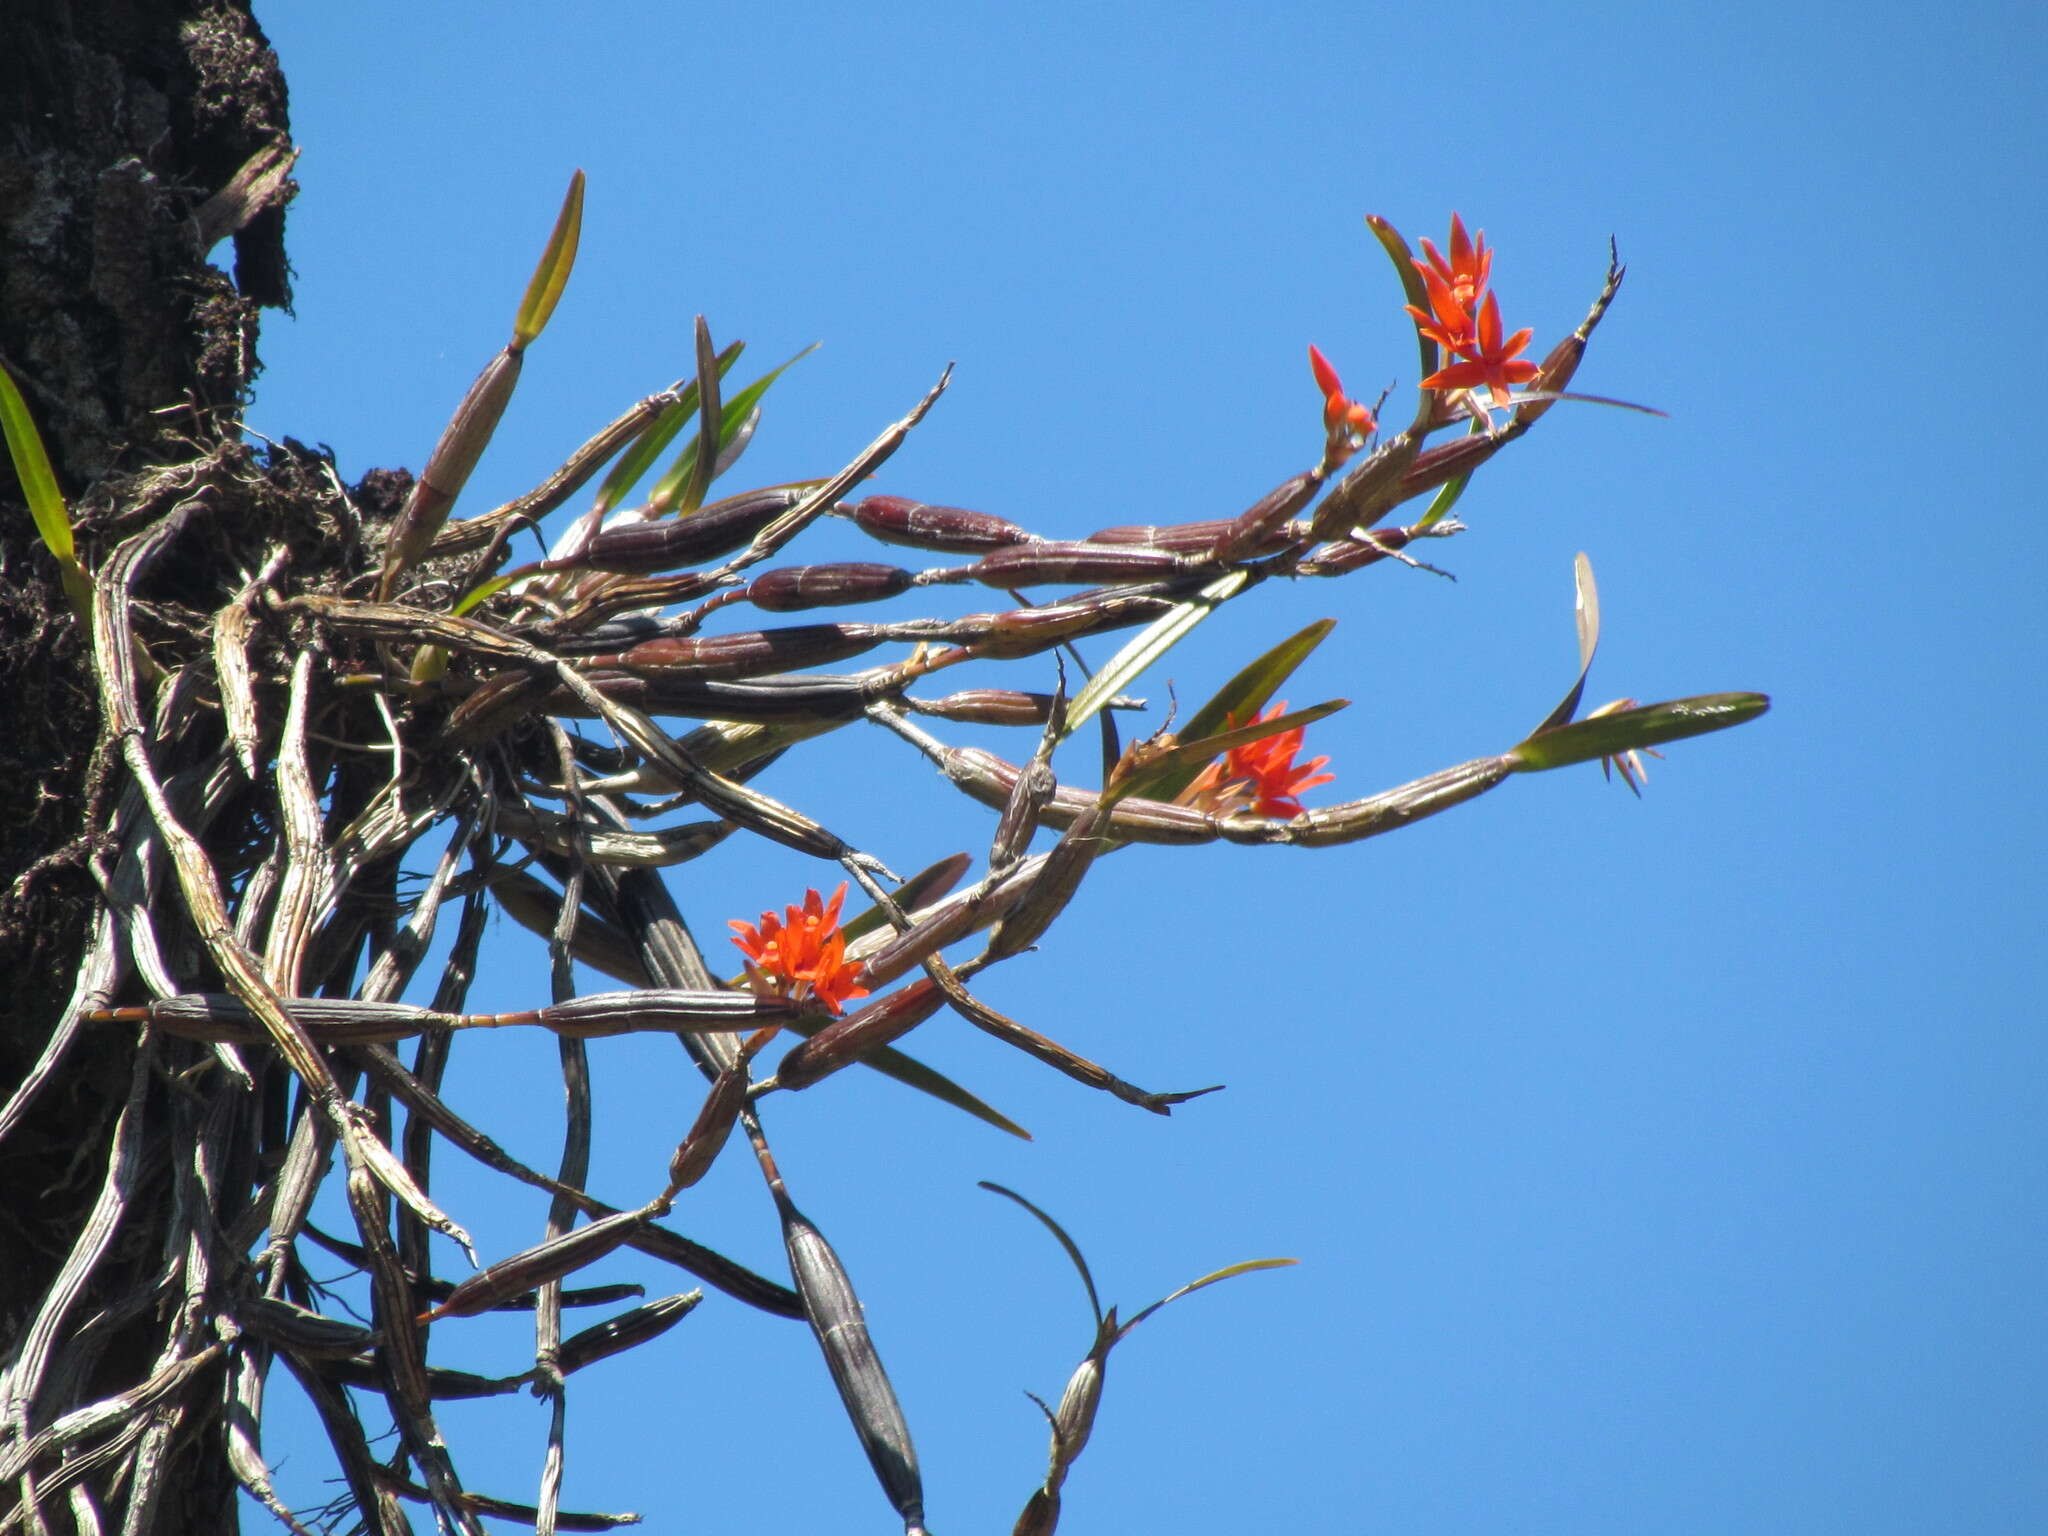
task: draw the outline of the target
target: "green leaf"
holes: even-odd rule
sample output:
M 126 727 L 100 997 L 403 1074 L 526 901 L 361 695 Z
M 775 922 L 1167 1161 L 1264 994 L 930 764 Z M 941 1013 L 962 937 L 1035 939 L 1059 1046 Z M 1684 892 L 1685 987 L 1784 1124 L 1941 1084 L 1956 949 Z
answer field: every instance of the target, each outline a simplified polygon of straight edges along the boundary
M 1555 729 L 1569 722 L 1578 709 L 1600 636 L 1600 615 L 1597 589 L 1588 557 L 1581 551 L 1574 561 L 1575 597 L 1575 613 L 1581 666 L 1573 686 L 1532 735 Z
M 988 1180 L 980 1180 L 977 1186 L 1012 1200 L 1031 1214 L 1049 1230 L 1063 1248 L 1084 1284 L 1099 1329 L 1104 1317 L 1096 1285 L 1089 1267 L 1077 1245 L 1059 1222 L 1031 1201 L 1009 1188 Z
M 1231 717 L 1250 722 L 1335 626 L 1335 619 L 1321 619 L 1292 635 L 1253 660 L 1228 681 L 1189 720 L 1181 735 L 1184 742 L 1213 736 L 1227 728 Z M 1161 772 L 1148 770 L 1132 792 L 1151 798 L 1171 800 L 1197 776 L 1207 759 Z
M 1457 477 L 1442 485 L 1423 516 L 1413 525 L 1416 530 L 1432 528 L 1449 513 L 1461 497 L 1472 476 L 1468 473 Z
M 1090 679 L 1069 706 L 1066 732 L 1069 736 L 1222 604 L 1245 586 L 1250 576 L 1239 569 L 1225 574 L 1142 630 Z
M 813 343 L 745 388 L 725 404 L 721 414 L 719 453 L 723 453 L 772 384 L 792 365 L 817 349 L 818 343 Z M 650 499 L 650 504 L 664 509 L 673 504 L 694 476 L 700 448 L 700 434 L 691 437 L 676 460 L 663 475 Z M 731 367 L 727 354 L 721 354 L 720 365 L 721 375 Z M 734 361 L 743 343 L 737 343 L 726 351 Z M 688 398 L 695 404 L 694 383 Z
M 1769 696 L 1751 692 L 1731 692 L 1697 696 L 1639 707 L 1541 731 L 1510 750 L 1515 771 L 1546 771 L 1732 727 L 1762 715 L 1770 706 Z
M 1292 1258 L 1266 1258 L 1239 1262 L 1210 1273 L 1180 1288 L 1143 1309 L 1124 1322 L 1117 1334 L 1118 1342 L 1140 1323 L 1160 1309 L 1185 1296 L 1213 1284 L 1246 1273 L 1296 1265 L 1299 1261 Z
M 78 560 L 68 511 L 38 430 L 16 383 L 5 368 L 0 366 L 0 418 L 11 459 L 38 534 L 56 560 L 67 597 L 82 620 L 90 624 L 93 598 L 92 583 Z
M 935 1069 L 900 1051 L 886 1046 L 872 1050 L 862 1057 L 859 1064 L 962 1111 L 997 1129 L 1027 1141 L 1032 1139 L 1029 1132 Z M 807 1035 L 814 1032 L 814 1028 L 790 1026 Z
M 1427 290 L 1414 264 L 1412 253 L 1403 237 L 1384 218 L 1368 214 L 1365 222 L 1394 265 L 1402 285 L 1406 302 L 1427 313 L 1431 312 Z M 1426 377 L 1438 370 L 1438 346 L 1422 334 L 1418 325 L 1417 334 L 1421 372 L 1419 377 Z
M 579 239 L 585 186 L 585 175 L 579 168 L 573 176 L 547 245 L 525 291 L 515 321 L 512 346 L 516 351 L 530 344 L 545 329 L 564 290 L 575 261 Z
M 602 484 L 594 501 L 593 521 L 599 520 L 623 500 L 695 412 L 694 382 L 672 401 L 635 440 L 615 464 Z
M 451 616 L 460 616 L 469 612 L 513 583 L 518 577 L 515 573 L 496 576 L 481 583 L 460 598 L 450 610 Z
M 36 528 L 47 548 L 61 563 L 76 564 L 75 547 L 67 509 L 38 431 L 11 373 L 0 367 L 0 416 L 13 465 L 26 497 Z

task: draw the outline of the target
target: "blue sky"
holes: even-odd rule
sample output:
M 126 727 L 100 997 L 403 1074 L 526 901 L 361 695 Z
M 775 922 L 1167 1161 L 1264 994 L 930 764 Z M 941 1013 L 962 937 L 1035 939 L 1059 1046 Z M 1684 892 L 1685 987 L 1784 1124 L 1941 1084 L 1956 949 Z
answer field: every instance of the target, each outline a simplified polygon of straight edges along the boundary
M 1139 690 L 1197 702 L 1246 658 L 1318 616 L 1341 621 L 1288 694 L 1354 702 L 1312 733 L 1348 799 L 1513 743 L 1571 681 L 1571 558 L 1592 556 L 1607 621 L 1588 701 L 1753 687 L 1777 700 L 1764 721 L 1670 749 L 1640 804 L 1589 768 L 1531 778 L 1406 833 L 1338 850 L 1132 850 L 1100 866 L 1042 950 L 988 976 L 989 1001 L 1149 1087 L 1231 1086 L 1164 1121 L 1088 1093 L 941 1016 L 908 1043 L 1034 1130 L 1027 1146 L 856 1072 L 775 1108 L 770 1128 L 794 1193 L 847 1258 L 919 1439 L 935 1531 L 1005 1530 L 1042 1468 L 1045 1431 L 1024 1390 L 1054 1396 L 1089 1339 L 1084 1297 L 1045 1234 L 974 1181 L 1003 1181 L 1060 1215 L 1127 1308 L 1242 1257 L 1302 1260 L 1192 1297 L 1145 1325 L 1115 1358 L 1098 1432 L 1070 1479 L 1064 1532 L 2022 1532 L 2047 1526 L 2041 815 L 2042 519 L 2026 472 L 2032 342 L 2004 343 L 1982 310 L 1993 297 L 2024 327 L 2041 276 L 2044 16 L 2022 6 L 1512 6 L 1462 14 L 1295 6 L 331 6 L 258 4 L 290 80 L 302 192 L 289 217 L 298 313 L 266 320 L 252 427 L 332 445 L 344 473 L 419 463 L 508 322 L 572 168 L 590 177 L 580 264 L 464 508 L 521 491 L 623 405 L 687 372 L 696 313 L 763 367 L 822 341 L 775 389 L 740 483 L 828 474 L 956 362 L 955 385 L 874 488 L 1004 513 L 1047 535 L 1233 513 L 1315 455 L 1318 414 L 1303 347 L 1318 342 L 1358 394 L 1413 388 L 1413 347 L 1365 212 L 1440 240 L 1451 209 L 1489 232 L 1506 316 L 1549 346 L 1596 293 L 1611 232 L 1631 272 L 1578 385 L 1665 408 L 1671 419 L 1562 407 L 1474 481 L 1463 536 L 1430 551 L 1458 582 L 1388 567 L 1234 604 Z M 652 1529 L 892 1529 L 805 1332 L 714 1297 L 658 1345 L 575 1382 L 566 1503 L 644 1512 Z M 990 821 L 880 735 L 779 765 L 762 784 L 905 870 L 986 842 Z M 670 1041 L 599 1046 L 597 1190 L 643 1199 L 700 1092 Z M 550 1041 L 504 1038 L 458 1052 L 459 1097 L 533 1162 L 554 1164 L 560 1093 Z M 671 881 L 700 937 L 838 876 L 796 856 L 737 839 Z M 531 1500 L 546 1415 L 523 1397 L 445 1419 L 470 1485 Z M 771 1271 L 780 1245 L 751 1164 L 730 1154 L 675 1225 Z M 496 1255 L 532 1241 L 544 1211 L 441 1156 L 435 1188 Z M 269 1448 L 296 1503 L 324 1500 L 322 1453 L 281 1379 Z M 543 960 L 508 923 L 474 998 L 485 1009 L 544 1000 Z M 513 1371 L 531 1336 L 517 1320 L 439 1330 L 447 1364 Z M 682 1279 L 630 1258 L 597 1274 L 680 1290 Z M 828 529 L 801 555 L 854 558 L 858 544 Z

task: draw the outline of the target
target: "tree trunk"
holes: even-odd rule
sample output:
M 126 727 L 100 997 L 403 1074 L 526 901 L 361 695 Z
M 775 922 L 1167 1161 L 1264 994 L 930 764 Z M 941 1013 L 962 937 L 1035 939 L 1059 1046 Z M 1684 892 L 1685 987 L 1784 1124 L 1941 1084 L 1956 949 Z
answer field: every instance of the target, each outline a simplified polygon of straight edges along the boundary
M 205 497 L 205 520 L 141 595 L 163 607 L 214 608 L 282 529 L 308 558 L 326 548 L 295 489 L 308 466 L 294 453 L 259 462 L 241 445 L 237 417 L 252 375 L 259 309 L 289 303 L 283 235 L 289 157 L 284 80 L 260 29 L 239 0 L 15 0 L 0 53 L 0 358 L 23 392 L 68 500 L 88 567 L 117 541 L 183 499 Z M 0 773 L 12 790 L 0 842 L 0 1097 L 22 1084 L 57 1029 L 81 961 L 97 892 L 92 864 L 111 798 L 88 642 L 33 527 L 10 463 L 0 455 Z M 83 1227 L 105 1177 L 112 1124 L 131 1091 L 131 1041 L 86 1033 L 0 1143 L 0 1341 L 12 1358 Z M 64 1345 L 32 1406 L 8 1405 L 17 1432 L 150 1377 L 163 1336 L 163 1323 L 147 1308 L 79 1352 Z M 148 1528 L 183 1532 L 233 1527 L 232 1489 L 218 1424 L 184 1424 L 162 1449 L 175 1462 Z M 135 1200 L 67 1316 L 73 1327 L 166 1272 L 163 1231 L 149 1218 L 168 1201 Z M 211 248 L 233 237 L 234 279 L 210 263 Z M 57 1492 L 44 1513 L 57 1518 L 70 1494 Z M 153 1108 L 167 1097 L 161 1083 L 147 1088 Z M 20 1448 L 0 1428 L 0 1456 Z

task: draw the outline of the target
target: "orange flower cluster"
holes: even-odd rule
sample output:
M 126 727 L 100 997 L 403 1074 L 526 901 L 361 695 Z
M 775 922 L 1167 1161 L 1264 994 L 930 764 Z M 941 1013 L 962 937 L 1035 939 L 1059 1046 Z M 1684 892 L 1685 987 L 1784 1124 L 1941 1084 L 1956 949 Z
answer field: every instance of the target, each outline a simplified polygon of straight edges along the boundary
M 1527 327 L 1504 338 L 1497 297 L 1488 287 L 1493 253 L 1487 249 L 1483 232 L 1476 238 L 1469 237 L 1458 215 L 1453 213 L 1448 260 L 1426 236 L 1421 242 L 1426 258 L 1413 263 L 1423 280 L 1431 310 L 1405 306 L 1423 335 L 1441 347 L 1455 360 L 1422 380 L 1422 387 L 1437 390 L 1489 389 L 1496 408 L 1509 404 L 1512 386 L 1533 381 L 1541 372 L 1537 364 L 1521 357 L 1534 332 Z
M 827 903 L 815 889 L 807 889 L 802 907 L 788 906 L 783 919 L 764 911 L 758 927 L 738 920 L 728 920 L 735 933 L 732 942 L 743 951 L 747 976 L 757 994 L 789 997 L 796 1000 L 812 998 L 824 1003 L 834 1015 L 841 1013 L 845 999 L 868 996 L 868 989 L 854 985 L 859 967 L 845 961 L 845 942 L 838 916 L 848 887 L 842 882 Z
M 1335 780 L 1332 774 L 1319 772 L 1331 759 L 1320 755 L 1299 766 L 1294 762 L 1304 743 L 1304 728 L 1298 727 L 1228 749 L 1222 757 L 1205 767 L 1178 797 L 1178 803 L 1215 813 L 1249 807 L 1262 816 L 1285 819 L 1302 814 L 1304 808 L 1298 797 L 1302 791 Z M 1260 721 L 1276 719 L 1287 711 L 1283 700 L 1255 718 Z M 1240 722 L 1232 715 L 1228 728 L 1235 729 Z

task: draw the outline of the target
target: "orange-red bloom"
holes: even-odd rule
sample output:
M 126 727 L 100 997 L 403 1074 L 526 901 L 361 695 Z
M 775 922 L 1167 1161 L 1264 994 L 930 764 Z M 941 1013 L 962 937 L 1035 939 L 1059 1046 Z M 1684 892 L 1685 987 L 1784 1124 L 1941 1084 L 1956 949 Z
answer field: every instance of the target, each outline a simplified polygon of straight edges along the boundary
M 1304 727 L 1295 728 L 1231 748 L 1221 758 L 1205 767 L 1178 797 L 1178 803 L 1217 813 L 1248 807 L 1260 815 L 1284 819 L 1300 815 L 1305 810 L 1297 797 L 1302 791 L 1334 780 L 1333 774 L 1317 772 L 1331 760 L 1321 755 L 1297 766 L 1294 760 L 1304 743 Z M 1287 711 L 1283 700 L 1256 718 L 1261 721 L 1279 718 Z M 1235 729 L 1240 722 L 1231 715 L 1228 728 Z
M 764 911 L 759 926 L 729 919 L 736 936 L 731 940 L 743 951 L 748 979 L 757 993 L 822 1001 L 834 1015 L 840 1013 L 845 1000 L 868 995 L 867 989 L 853 984 L 859 967 L 845 962 L 845 940 L 838 921 L 847 887 L 843 881 L 827 903 L 815 889 L 807 889 L 802 907 L 788 905 L 784 919 Z
M 1413 263 L 1425 284 L 1434 314 L 1426 314 L 1410 305 L 1409 311 L 1438 344 L 1451 348 L 1472 336 L 1472 317 L 1477 313 L 1489 279 L 1493 253 L 1487 249 L 1483 230 L 1476 239 L 1469 238 L 1459 215 L 1453 212 L 1450 237 L 1451 253 L 1448 261 L 1426 236 L 1421 242 L 1427 260 Z
M 1345 395 L 1339 375 L 1319 348 L 1310 343 L 1309 354 L 1312 373 L 1319 389 L 1325 397 L 1325 428 L 1332 434 L 1343 432 L 1366 435 L 1377 429 L 1374 411 Z
M 1427 259 L 1413 262 L 1429 296 L 1430 311 L 1405 305 L 1423 335 L 1447 351 L 1446 365 L 1422 380 L 1422 387 L 1437 390 L 1490 389 L 1495 407 L 1508 405 L 1512 386 L 1533 381 L 1541 373 L 1537 364 L 1520 357 L 1534 332 L 1526 328 L 1504 339 L 1496 294 L 1488 290 L 1493 253 L 1487 249 L 1483 231 L 1475 238 L 1469 237 L 1458 215 L 1452 214 L 1450 257 L 1446 258 L 1427 237 L 1421 242 Z
M 1497 296 L 1489 291 L 1479 314 L 1475 336 L 1452 347 L 1459 360 L 1421 380 L 1423 388 L 1446 390 L 1489 388 L 1496 407 L 1507 406 L 1512 386 L 1536 380 L 1541 370 L 1535 362 L 1520 357 L 1533 335 L 1533 328 L 1523 328 L 1503 340 Z

